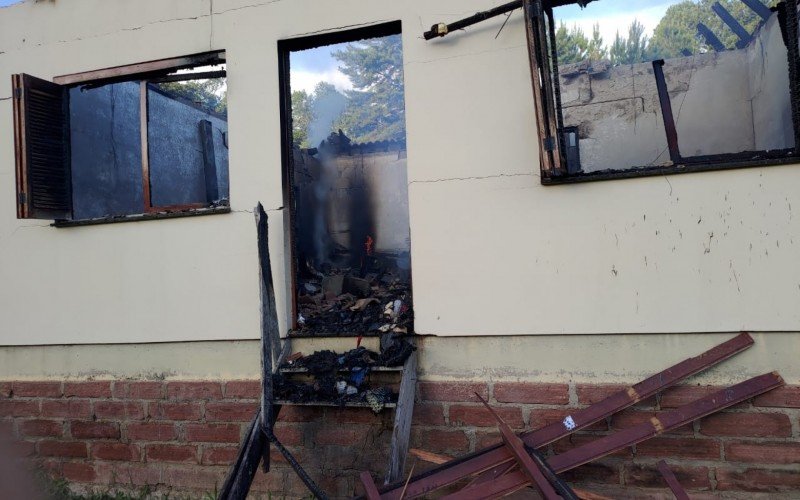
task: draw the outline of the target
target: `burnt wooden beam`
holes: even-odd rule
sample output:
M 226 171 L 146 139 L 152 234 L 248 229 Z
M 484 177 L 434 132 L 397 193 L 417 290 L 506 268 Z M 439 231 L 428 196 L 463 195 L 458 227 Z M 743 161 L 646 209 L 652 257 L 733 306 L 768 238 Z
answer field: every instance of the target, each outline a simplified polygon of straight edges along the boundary
M 600 438 L 549 459 L 548 463 L 556 473 L 564 472 L 674 429 L 763 393 L 784 385 L 782 378 L 777 373 L 773 372 L 756 377 L 719 391 L 680 407 L 673 411 L 660 414 L 649 421 Z M 522 471 L 515 471 L 501 477 L 493 482 L 489 482 L 442 497 L 443 500 L 464 500 L 478 498 L 493 498 L 498 494 L 507 494 L 524 487 L 531 481 Z
M 727 9 L 718 2 L 716 2 L 712 5 L 712 9 L 717 15 L 734 33 L 739 38 L 739 42 L 737 44 L 737 48 L 742 48 L 748 44 L 752 40 L 752 36 L 733 16 Z
M 438 23 L 432 26 L 430 30 L 423 33 L 424 40 L 430 40 L 437 37 L 442 37 L 453 31 L 459 30 L 486 20 L 512 11 L 522 7 L 522 0 L 516 0 L 511 2 L 504 4 L 486 11 L 479 12 L 473 15 L 448 24 L 442 23 Z
M 678 140 L 678 136 L 670 98 L 663 70 L 665 60 L 661 59 L 652 62 L 657 88 L 664 126 L 671 160 L 673 164 L 679 164 L 681 161 L 681 157 Z
M 527 445 L 538 448 L 610 416 L 640 401 L 644 400 L 690 376 L 701 372 L 737 354 L 753 345 L 753 340 L 748 333 L 743 333 L 698 355 L 682 361 L 634 385 L 613 394 L 601 401 L 584 409 L 578 410 L 570 415 L 561 422 L 554 422 L 541 428 L 521 435 Z M 456 482 L 471 475 L 488 471 L 512 461 L 512 457 L 501 443 L 480 451 L 469 454 L 413 477 L 408 485 L 407 498 L 413 498 Z M 381 489 L 384 499 L 398 499 L 404 483 L 394 483 Z
M 677 500 L 689 500 L 689 497 L 686 492 L 664 460 L 660 460 L 657 465 L 657 468 L 661 474 L 668 486 L 675 496 Z
M 698 23 L 697 28 L 698 34 L 705 39 L 707 44 L 713 48 L 717 52 L 721 52 L 726 50 L 726 47 L 724 45 L 708 26 L 703 23 Z
M 765 21 L 771 17 L 772 13 L 769 7 L 765 5 L 759 0 L 741 0 L 742 2 Z
M 226 70 L 220 70 L 218 71 L 213 71 L 190 73 L 182 73 L 147 79 L 151 83 L 161 83 L 178 82 L 195 80 L 206 79 L 226 78 Z
M 452 32 L 481 22 L 512 11 L 523 6 L 523 0 L 516 0 L 488 10 L 479 12 L 475 14 L 448 24 L 444 23 L 438 23 L 432 26 L 430 30 L 423 33 L 423 37 L 426 41 L 438 37 L 442 37 Z M 537 0 L 543 7 L 552 8 L 576 3 L 583 7 L 596 0 Z
M 530 455 L 526 451 L 525 446 L 521 439 L 515 435 L 511 429 L 493 409 L 488 404 L 481 396 L 476 393 L 476 396 L 488 411 L 490 412 L 497 422 L 503 440 L 507 448 L 513 455 L 521 470 L 526 474 L 546 500 L 557 500 L 560 498 L 550 481 L 545 476 L 538 463 L 534 462 Z
M 380 500 L 381 496 L 377 488 L 371 475 L 369 471 L 363 471 L 360 475 L 360 479 L 365 490 L 365 495 L 368 500 Z

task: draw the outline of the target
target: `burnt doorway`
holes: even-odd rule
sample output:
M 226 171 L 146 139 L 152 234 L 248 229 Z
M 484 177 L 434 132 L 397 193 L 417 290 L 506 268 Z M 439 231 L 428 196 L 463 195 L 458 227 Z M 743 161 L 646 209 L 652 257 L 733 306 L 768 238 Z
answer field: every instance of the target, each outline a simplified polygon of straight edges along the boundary
M 292 336 L 355 336 L 413 332 L 409 217 L 401 30 L 400 21 L 365 28 L 279 42 L 284 169 L 284 194 L 290 211 L 293 311 Z

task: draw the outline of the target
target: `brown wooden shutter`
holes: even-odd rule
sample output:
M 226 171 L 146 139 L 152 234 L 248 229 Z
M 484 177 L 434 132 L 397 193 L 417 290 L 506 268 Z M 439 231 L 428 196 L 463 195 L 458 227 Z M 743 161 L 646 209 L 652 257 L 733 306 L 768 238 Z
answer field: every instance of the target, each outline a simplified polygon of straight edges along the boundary
M 68 219 L 71 215 L 71 187 L 67 90 L 62 86 L 24 74 L 17 74 L 12 77 L 17 186 L 17 218 Z

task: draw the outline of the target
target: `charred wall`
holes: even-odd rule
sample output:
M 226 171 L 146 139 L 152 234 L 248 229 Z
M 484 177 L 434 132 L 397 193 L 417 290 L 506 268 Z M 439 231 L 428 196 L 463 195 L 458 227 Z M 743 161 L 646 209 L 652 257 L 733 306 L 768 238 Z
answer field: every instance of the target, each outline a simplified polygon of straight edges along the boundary
M 695 156 L 790 148 L 794 143 L 789 101 L 787 53 L 776 14 L 756 34 L 752 42 L 743 49 L 698 54 L 667 60 L 664 69 L 676 123 L 682 156 Z M 564 66 L 560 67 L 564 125 L 579 127 L 582 168 L 586 172 L 668 164 L 670 160 L 653 69 L 650 62 L 611 67 L 605 62 Z

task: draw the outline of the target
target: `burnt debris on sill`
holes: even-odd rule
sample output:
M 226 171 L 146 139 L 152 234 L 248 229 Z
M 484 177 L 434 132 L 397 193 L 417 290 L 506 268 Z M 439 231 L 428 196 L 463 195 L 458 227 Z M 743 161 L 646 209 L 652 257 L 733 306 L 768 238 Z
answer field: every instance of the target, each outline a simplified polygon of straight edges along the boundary
M 408 280 L 391 271 L 381 270 L 365 273 L 362 277 L 351 269 L 332 269 L 325 276 L 321 273 L 300 280 L 298 294 L 298 310 L 297 327 L 291 334 L 299 336 L 330 335 L 381 335 L 387 333 L 407 334 L 413 332 L 413 312 L 411 308 L 411 288 Z M 379 262 L 382 258 L 370 256 L 371 262 Z
M 369 373 L 400 369 L 416 348 L 403 338 L 395 338 L 390 334 L 382 338 L 380 354 L 360 346 L 345 353 L 339 354 L 329 350 L 321 350 L 307 356 L 286 360 L 273 376 L 274 395 L 276 399 L 294 404 L 315 403 L 328 403 L 334 406 L 368 406 L 376 413 L 387 407 L 396 405 L 398 396 L 391 386 L 372 381 Z M 297 380 L 291 375 L 306 374 L 311 378 Z

